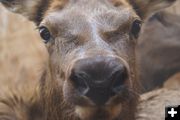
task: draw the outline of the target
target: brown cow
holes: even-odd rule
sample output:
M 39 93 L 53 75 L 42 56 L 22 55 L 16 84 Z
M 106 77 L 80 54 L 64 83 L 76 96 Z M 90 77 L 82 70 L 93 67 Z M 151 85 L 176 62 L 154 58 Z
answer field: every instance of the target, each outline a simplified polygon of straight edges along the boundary
M 47 44 L 50 58 L 41 80 L 40 85 L 40 100 L 38 104 L 42 103 L 42 109 L 37 111 L 45 110 L 42 114 L 44 120 L 123 120 L 134 120 L 137 102 L 138 100 L 138 82 L 136 78 L 135 47 L 137 38 L 141 28 L 142 21 L 155 11 L 171 5 L 176 0 L 92 0 L 1 0 L 1 1 L 5 7 L 14 12 L 24 15 L 31 21 L 35 22 L 38 27 L 41 36 Z M 21 112 L 15 113 L 8 117 L 8 113 L 5 119 L 13 120 L 13 116 L 22 116 Z M 30 110 L 28 116 L 31 116 L 38 113 Z M 14 99 L 10 99 L 10 101 L 16 99 L 16 96 Z M 22 102 L 20 98 L 20 103 Z
M 170 77 L 174 74 L 178 72 L 180 72 L 180 16 L 171 14 L 166 12 L 160 12 L 156 14 L 151 18 L 149 20 L 146 24 L 143 29 L 142 35 L 140 37 L 138 42 L 137 53 L 137 59 L 139 66 L 140 75 L 139 76 L 144 88 L 144 92 L 146 92 L 159 87 L 162 87 L 163 83 Z

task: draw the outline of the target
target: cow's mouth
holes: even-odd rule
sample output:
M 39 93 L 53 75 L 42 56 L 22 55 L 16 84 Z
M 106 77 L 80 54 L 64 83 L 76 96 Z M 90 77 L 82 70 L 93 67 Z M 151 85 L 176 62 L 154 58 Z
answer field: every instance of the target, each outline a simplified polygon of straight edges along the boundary
M 122 110 L 122 105 L 120 104 L 112 106 L 98 107 L 86 107 L 76 106 L 75 111 L 78 116 L 81 120 L 115 120 L 120 114 Z
M 120 92 L 116 95 L 111 97 L 103 104 L 98 104 L 94 102 L 89 98 L 87 96 L 79 95 L 74 88 L 70 89 L 68 86 L 68 89 L 64 89 L 65 101 L 72 104 L 73 107 L 75 111 L 74 113 L 81 119 L 79 120 L 119 120 L 120 117 L 121 119 L 122 114 L 128 113 L 129 109 L 130 108 L 135 106 L 135 104 L 134 104 L 137 99 L 138 96 L 134 92 L 130 90 L 129 86 L 127 84 L 127 86 L 122 88 Z M 128 110 L 125 109 L 127 108 Z
M 121 119 L 121 115 L 126 113 L 127 111 L 125 110 L 126 108 L 134 106 L 133 102 L 131 102 L 135 99 L 135 95 L 129 95 L 133 93 L 131 93 L 126 91 L 126 95 L 123 95 L 123 92 L 121 95 L 117 95 L 111 98 L 106 104 L 101 106 L 93 104 L 93 103 L 87 101 L 85 101 L 89 99 L 86 99 L 84 102 L 84 104 L 75 105 L 75 112 L 78 117 L 82 120 L 119 120 L 120 117 Z M 83 101 L 80 102 L 83 103 Z

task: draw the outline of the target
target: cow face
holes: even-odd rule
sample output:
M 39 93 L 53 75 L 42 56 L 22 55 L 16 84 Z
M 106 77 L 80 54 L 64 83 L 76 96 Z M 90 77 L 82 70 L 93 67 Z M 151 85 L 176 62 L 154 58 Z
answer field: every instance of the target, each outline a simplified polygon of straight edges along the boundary
M 24 15 L 37 24 L 40 35 L 46 44 L 48 49 L 50 58 L 48 67 L 45 74 L 46 78 L 42 79 L 42 96 L 46 113 L 47 111 L 47 119 L 71 119 L 94 120 L 114 120 L 116 119 L 133 120 L 138 97 L 137 90 L 137 84 L 135 68 L 135 44 L 141 29 L 142 21 L 150 14 L 155 11 L 171 4 L 175 0 L 145 0 L 70 0 L 34 0 L 30 1 L 26 0 L 1 0 L 6 7 L 13 11 Z

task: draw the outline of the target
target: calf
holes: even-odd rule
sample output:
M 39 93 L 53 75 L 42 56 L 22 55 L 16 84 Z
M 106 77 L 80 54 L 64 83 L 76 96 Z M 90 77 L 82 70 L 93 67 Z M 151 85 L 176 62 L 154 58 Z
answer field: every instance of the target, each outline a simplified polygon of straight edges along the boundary
M 49 61 L 40 82 L 40 89 L 41 101 L 44 112 L 44 119 L 47 120 L 122 120 L 135 120 L 134 116 L 138 99 L 138 82 L 136 78 L 135 45 L 142 25 L 142 21 L 155 11 L 171 5 L 175 0 L 93 0 L 1 0 L 2 4 L 8 9 L 14 12 L 24 15 L 30 20 L 36 23 L 38 29 L 41 37 L 47 45 L 49 56 Z

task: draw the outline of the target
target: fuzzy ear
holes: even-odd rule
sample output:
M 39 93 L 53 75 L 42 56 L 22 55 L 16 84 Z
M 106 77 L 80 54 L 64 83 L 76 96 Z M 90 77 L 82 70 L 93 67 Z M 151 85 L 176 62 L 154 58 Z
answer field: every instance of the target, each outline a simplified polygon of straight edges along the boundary
M 144 19 L 149 16 L 153 13 L 169 6 L 173 4 L 176 0 L 129 0 L 130 4 L 132 4 L 132 5 L 138 14 L 142 19 Z
M 6 8 L 12 12 L 14 12 L 22 15 L 26 17 L 30 20 L 35 22 L 37 24 L 41 21 L 44 13 L 48 7 L 50 2 L 50 0 L 0 0 L 0 4 L 1 2 Z

